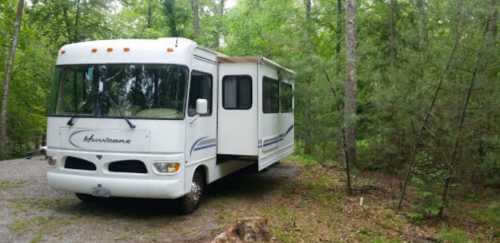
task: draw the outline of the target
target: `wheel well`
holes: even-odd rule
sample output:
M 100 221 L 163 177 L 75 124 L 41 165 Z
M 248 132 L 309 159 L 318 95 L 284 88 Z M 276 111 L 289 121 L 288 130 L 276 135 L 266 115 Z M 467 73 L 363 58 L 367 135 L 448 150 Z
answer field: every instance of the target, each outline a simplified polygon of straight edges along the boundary
M 201 165 L 197 167 L 193 175 L 197 173 L 201 173 L 204 179 L 205 185 L 209 184 L 208 183 L 208 167 L 205 165 Z

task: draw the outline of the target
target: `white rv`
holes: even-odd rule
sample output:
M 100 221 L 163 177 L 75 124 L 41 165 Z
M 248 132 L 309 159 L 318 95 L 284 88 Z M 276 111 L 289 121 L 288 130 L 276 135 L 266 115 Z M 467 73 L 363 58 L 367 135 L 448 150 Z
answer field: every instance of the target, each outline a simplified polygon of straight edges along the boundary
M 293 152 L 294 139 L 293 92 L 293 72 L 264 57 L 231 57 L 200 47 L 193 41 L 182 38 L 163 38 L 154 40 L 112 40 L 94 41 L 71 44 L 62 47 L 58 55 L 55 81 L 48 118 L 47 151 L 51 167 L 47 174 L 49 185 L 57 189 L 73 192 L 83 201 L 91 200 L 97 197 L 121 197 L 178 199 L 184 212 L 191 212 L 197 208 L 205 185 L 254 163 L 261 170 L 277 162 Z

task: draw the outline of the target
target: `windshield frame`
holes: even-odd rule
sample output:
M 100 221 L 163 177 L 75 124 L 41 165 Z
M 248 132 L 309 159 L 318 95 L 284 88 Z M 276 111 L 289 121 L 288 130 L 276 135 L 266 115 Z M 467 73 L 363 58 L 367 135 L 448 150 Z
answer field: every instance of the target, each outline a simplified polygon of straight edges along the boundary
M 77 118 L 82 118 L 105 119 L 122 119 L 126 118 L 132 120 L 185 120 L 187 111 L 188 101 L 189 89 L 191 77 L 191 70 L 189 66 L 185 64 L 171 63 L 132 63 L 128 62 L 124 63 L 119 63 L 113 62 L 111 63 L 86 63 L 64 64 L 55 65 L 52 85 L 54 86 L 59 86 L 59 82 L 60 82 L 58 69 L 62 67 L 72 66 L 89 65 L 125 65 L 129 64 L 146 65 L 175 65 L 179 66 L 183 68 L 187 71 L 187 77 L 185 81 L 184 95 L 183 100 L 183 109 L 180 116 L 176 118 L 147 117 L 121 116 L 101 116 L 94 114 L 90 115 L 84 114 L 55 114 L 55 110 L 47 109 L 47 117 L 54 117 Z M 57 88 L 53 87 L 51 90 L 48 100 L 48 107 L 57 105 L 59 89 L 58 87 Z

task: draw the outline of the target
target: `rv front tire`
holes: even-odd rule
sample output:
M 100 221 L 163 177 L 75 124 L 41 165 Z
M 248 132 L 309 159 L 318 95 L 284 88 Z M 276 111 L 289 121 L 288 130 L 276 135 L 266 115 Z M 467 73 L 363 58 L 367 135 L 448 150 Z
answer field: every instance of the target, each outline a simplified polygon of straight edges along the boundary
M 197 170 L 194 174 L 190 192 L 187 193 L 187 194 L 180 198 L 179 203 L 181 213 L 186 214 L 188 214 L 194 212 L 198 207 L 201 201 L 204 191 L 205 185 L 205 181 L 203 173 L 199 170 Z

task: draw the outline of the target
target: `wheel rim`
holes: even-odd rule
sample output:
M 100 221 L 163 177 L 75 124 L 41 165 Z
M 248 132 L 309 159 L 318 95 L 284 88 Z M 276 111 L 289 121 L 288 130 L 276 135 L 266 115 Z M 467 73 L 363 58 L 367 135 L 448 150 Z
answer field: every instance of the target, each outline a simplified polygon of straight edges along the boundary
M 192 182 L 191 191 L 191 198 L 194 203 L 197 203 L 200 199 L 202 195 L 202 189 L 201 185 L 200 185 L 195 181 Z

